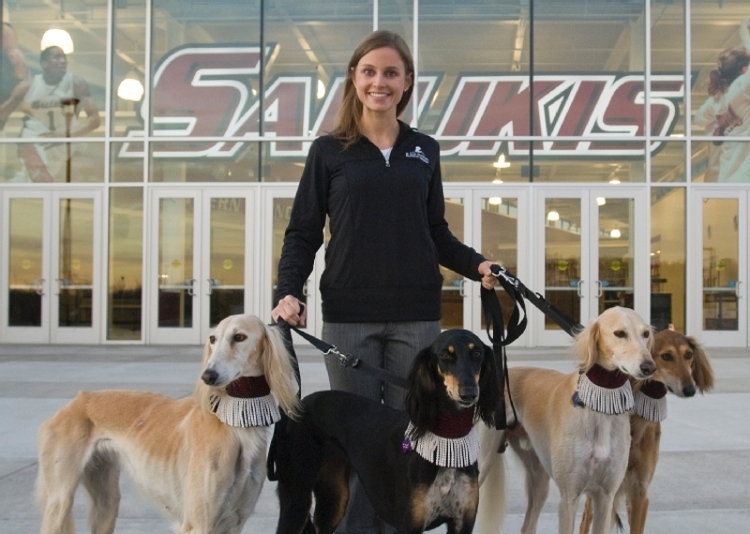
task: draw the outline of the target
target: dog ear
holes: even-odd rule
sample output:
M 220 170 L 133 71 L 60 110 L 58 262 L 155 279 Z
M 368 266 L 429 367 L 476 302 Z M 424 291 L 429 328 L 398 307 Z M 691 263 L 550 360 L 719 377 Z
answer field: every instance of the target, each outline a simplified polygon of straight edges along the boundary
M 686 336 L 690 345 L 693 350 L 692 371 L 693 377 L 700 392 L 702 393 L 712 390 L 714 385 L 714 373 L 708 357 L 705 352 L 702 346 L 694 337 Z
M 415 438 L 421 437 L 435 422 L 437 415 L 437 388 L 435 376 L 436 371 L 435 358 L 431 347 L 427 347 L 419 352 L 409 373 L 407 381 L 407 392 L 405 402 L 405 407 L 411 421 L 416 430 Z
M 292 418 L 296 418 L 299 407 L 298 386 L 295 379 L 297 375 L 296 362 L 291 354 L 287 349 L 280 329 L 275 326 L 270 326 L 258 321 L 264 332 L 262 361 L 261 362 L 269 386 L 282 409 Z
M 600 325 L 598 319 L 591 323 L 577 335 L 575 341 L 576 351 L 579 356 L 579 368 L 583 370 L 587 370 L 591 368 L 597 360 L 600 331 L 599 333 Z
M 477 409 L 479 416 L 488 426 L 493 427 L 495 423 L 495 413 L 501 400 L 500 395 L 501 388 L 497 371 L 497 366 L 500 362 L 495 362 L 495 355 L 492 347 L 483 344 L 484 350 L 483 359 L 479 377 L 479 397 Z

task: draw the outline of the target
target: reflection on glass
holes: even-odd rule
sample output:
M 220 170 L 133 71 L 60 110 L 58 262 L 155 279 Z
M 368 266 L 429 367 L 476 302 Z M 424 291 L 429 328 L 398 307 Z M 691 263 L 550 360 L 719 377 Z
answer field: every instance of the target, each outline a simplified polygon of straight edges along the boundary
M 599 313 L 610 307 L 619 306 L 633 308 L 634 304 L 633 298 L 634 290 L 632 267 L 634 240 L 632 220 L 633 216 L 634 203 L 633 199 L 617 198 L 606 198 L 604 203 L 599 206 L 598 213 L 599 220 L 598 253 L 599 258 L 598 275 Z
M 141 340 L 142 292 L 143 203 L 143 190 L 139 188 L 114 188 L 110 191 L 109 258 L 109 304 L 107 340 Z
M 150 182 L 252 182 L 259 180 L 258 157 L 259 143 L 253 142 L 226 143 L 217 141 L 208 143 L 160 142 L 151 145 Z M 128 160 L 138 155 L 143 148 L 141 143 L 124 144 L 117 156 L 122 160 Z M 210 158 L 204 157 L 208 152 L 220 147 L 227 148 L 223 152 Z M 295 180 L 299 180 L 299 168 Z
M 41 326 L 43 289 L 42 269 L 43 219 L 43 199 L 9 199 L 9 248 L 7 257 L 9 306 L 8 311 L 8 326 Z
M 651 285 L 651 323 L 658 331 L 668 328 L 671 323 L 678 332 L 685 332 L 686 264 L 686 223 L 685 204 L 686 192 L 683 186 L 673 188 L 653 188 L 651 195 L 651 241 L 650 263 Z
M 104 143 L 47 142 L 43 144 L 33 143 L 19 143 L 15 148 L 11 145 L 3 145 L 0 155 L 3 159 L 4 175 L 0 180 L 12 183 L 98 183 L 104 181 Z
M 463 328 L 464 292 L 463 288 L 464 277 L 440 265 L 440 270 L 443 278 L 442 297 L 442 314 L 441 325 L 442 329 Z M 445 198 L 445 218 L 453 235 L 462 243 L 464 236 L 464 207 L 462 198 Z
M 60 251 L 58 275 L 56 279 L 59 297 L 58 323 L 60 327 L 90 327 L 92 323 L 93 275 L 93 240 L 94 224 L 93 199 L 77 199 L 65 198 L 60 200 L 60 212 L 59 229 Z
M 545 202 L 545 278 L 545 298 L 569 317 L 580 320 L 581 258 L 581 200 L 577 198 L 565 198 L 559 199 L 547 198 Z M 545 315 L 545 330 L 560 330 L 559 326 Z
M 738 308 L 737 303 L 739 251 L 738 228 L 739 202 L 735 199 L 714 199 L 704 199 L 703 206 L 703 324 L 705 330 L 738 330 Z
M 193 248 L 194 202 L 192 198 L 168 198 L 159 200 L 159 285 L 158 322 L 159 327 L 189 328 L 193 326 L 193 295 L 196 281 L 193 277 Z
M 496 262 L 513 274 L 517 275 L 517 258 L 518 246 L 517 242 L 518 230 L 517 226 L 518 218 L 518 202 L 516 198 L 496 197 L 489 197 L 481 199 L 481 232 L 482 238 L 481 253 L 486 259 Z M 499 285 L 497 289 L 503 311 L 504 310 L 512 310 L 516 304 Z M 481 325 L 486 325 L 483 306 L 481 313 Z M 510 316 L 510 312 L 503 315 L 506 322 Z
M 210 326 L 213 327 L 228 315 L 244 313 L 245 227 L 245 198 L 211 198 L 210 276 L 209 284 L 210 300 Z
M 283 243 L 284 235 L 290 220 L 293 202 L 293 198 L 273 198 L 273 218 L 272 249 L 272 288 L 271 293 L 274 298 L 278 281 L 278 267 Z M 303 302 L 307 304 L 307 289 L 303 293 Z M 311 283 L 308 280 L 307 284 Z
M 124 143 L 112 143 L 110 155 L 110 179 L 113 183 L 136 182 L 142 182 L 144 175 L 144 165 L 143 156 L 144 144 L 141 142 L 128 142 Z

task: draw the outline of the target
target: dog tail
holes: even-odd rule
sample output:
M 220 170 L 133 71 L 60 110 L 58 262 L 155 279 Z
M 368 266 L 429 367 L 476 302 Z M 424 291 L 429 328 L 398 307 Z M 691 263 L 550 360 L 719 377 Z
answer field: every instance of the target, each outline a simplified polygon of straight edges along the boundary
M 477 515 L 477 525 L 480 534 L 499 534 L 502 530 L 506 509 L 505 478 L 505 455 L 499 453 L 504 446 L 504 431 L 498 431 L 479 422 L 478 428 L 481 442 L 479 461 L 479 503 Z

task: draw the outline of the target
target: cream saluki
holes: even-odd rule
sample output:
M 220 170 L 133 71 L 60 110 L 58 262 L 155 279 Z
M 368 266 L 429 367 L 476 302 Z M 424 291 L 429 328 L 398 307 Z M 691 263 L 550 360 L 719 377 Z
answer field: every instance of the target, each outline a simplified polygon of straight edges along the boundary
M 92 534 L 112 533 L 118 513 L 120 466 L 128 471 L 136 485 L 154 505 L 175 521 L 175 531 L 180 534 L 239 534 L 256 503 L 266 476 L 266 449 L 269 427 L 279 416 L 279 407 L 293 416 L 298 408 L 297 387 L 292 363 L 279 332 L 252 315 L 233 315 L 220 321 L 205 346 L 201 374 L 192 397 L 176 400 L 154 393 L 130 391 L 82 392 L 39 428 L 39 470 L 37 490 L 43 513 L 41 534 L 72 534 L 74 529 L 71 511 L 76 488 L 81 482 L 90 495 L 92 504 L 89 518 Z
M 601 534 L 609 533 L 613 500 L 625 474 L 630 441 L 629 411 L 635 402 L 628 376 L 643 379 L 651 376 L 656 368 L 650 353 L 652 329 L 632 310 L 620 306 L 606 310 L 577 336 L 575 346 L 579 359 L 577 372 L 566 374 L 550 369 L 512 366 L 509 370 L 510 395 L 516 410 L 519 425 L 512 431 L 496 431 L 479 424 L 482 444 L 480 458 L 480 505 L 478 520 L 481 534 L 498 533 L 504 516 L 504 477 L 503 456 L 496 453 L 506 438 L 522 460 L 526 473 L 527 510 L 522 529 L 523 534 L 535 534 L 540 513 L 548 494 L 550 477 L 555 480 L 561 495 L 558 513 L 560 534 L 573 534 L 578 501 L 584 492 L 592 497 L 593 533 Z M 509 409 L 508 416 L 511 422 L 510 403 L 506 403 Z
M 644 534 L 648 505 L 648 490 L 658 462 L 662 420 L 666 418 L 666 392 L 670 391 L 678 397 L 687 398 L 711 390 L 714 384 L 714 375 L 709 359 L 701 345 L 695 338 L 670 330 L 663 330 L 655 335 L 652 353 L 657 369 L 651 380 L 645 381 L 631 381 L 635 394 L 635 413 L 630 416 L 631 430 L 631 442 L 628 464 L 625 477 L 616 496 L 613 513 L 617 511 L 619 502 L 626 502 L 630 534 Z M 588 534 L 591 524 L 591 500 L 587 499 L 580 527 L 579 534 Z

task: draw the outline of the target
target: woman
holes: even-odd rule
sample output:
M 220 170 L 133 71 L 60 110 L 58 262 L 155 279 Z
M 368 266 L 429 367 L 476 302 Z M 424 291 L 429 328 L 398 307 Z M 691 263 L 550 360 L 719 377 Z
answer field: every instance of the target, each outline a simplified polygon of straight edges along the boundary
M 413 92 L 414 70 L 412 56 L 403 38 L 390 31 L 375 31 L 357 46 L 348 65 L 343 100 L 332 132 L 313 141 L 295 199 L 279 263 L 274 320 L 282 319 L 293 325 L 304 324 L 306 314 L 300 303 L 303 285 L 312 270 L 315 255 L 322 243 L 326 215 L 330 218 L 330 240 L 325 254 L 326 266 L 320 282 L 323 317 L 322 338 L 345 353 L 350 353 L 368 364 L 405 377 L 418 351 L 431 343 L 440 331 L 442 279 L 439 264 L 492 288 L 498 283 L 489 270 L 491 264 L 473 249 L 460 243 L 451 233 L 444 218 L 444 203 L 437 142 L 396 119 L 407 105 Z M 403 410 L 405 392 L 396 386 L 381 382 L 357 370 L 343 367 L 334 355 L 325 356 L 331 389 L 350 391 Z M 353 487 L 347 514 L 338 532 L 379 532 L 376 516 L 358 487 Z

